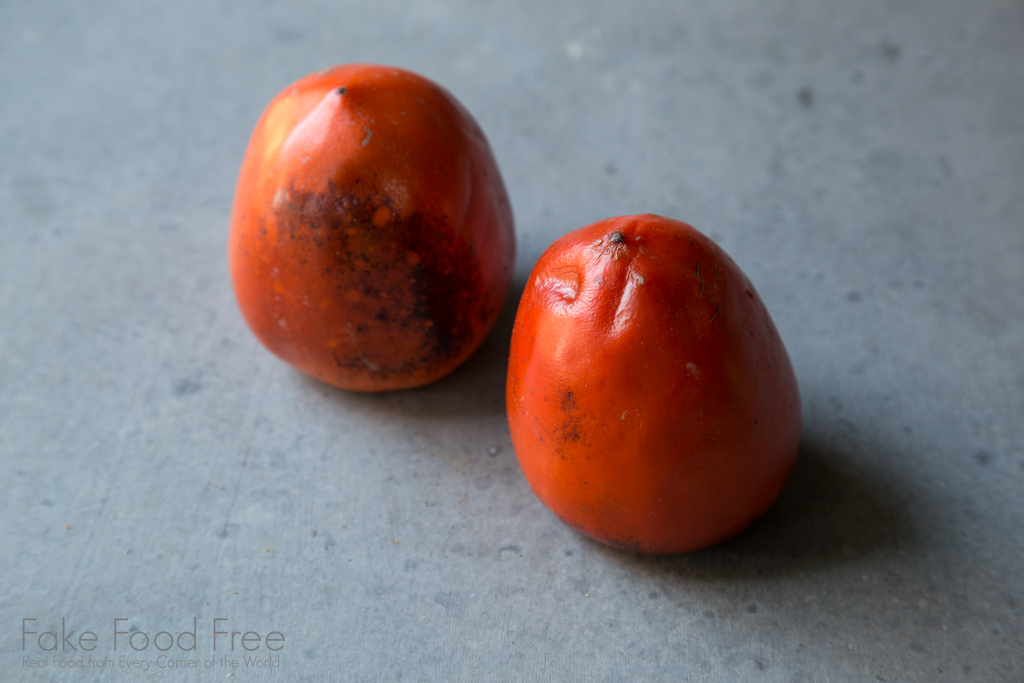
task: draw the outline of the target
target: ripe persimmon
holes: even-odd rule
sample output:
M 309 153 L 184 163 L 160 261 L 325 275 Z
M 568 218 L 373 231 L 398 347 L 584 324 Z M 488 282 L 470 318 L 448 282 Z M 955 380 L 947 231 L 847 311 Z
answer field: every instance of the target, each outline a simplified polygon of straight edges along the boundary
M 252 133 L 239 174 L 230 222 L 229 263 L 238 305 L 253 333 L 270 351 L 297 368 L 328 383 L 350 390 L 377 391 L 414 387 L 434 381 L 457 367 L 480 345 L 498 318 L 511 278 L 515 248 L 513 219 L 506 191 L 489 144 L 473 117 L 448 91 L 423 77 L 399 68 L 355 64 L 324 69 L 296 81 L 271 100 Z
M 507 406 L 513 446 L 532 491 L 563 521 L 592 538 L 617 547 L 645 553 L 677 553 L 699 549 L 734 536 L 767 511 L 782 490 L 796 458 L 801 430 L 799 390 L 790 359 L 767 309 L 748 278 L 719 246 L 688 224 L 651 214 L 603 220 L 559 238 L 541 257 L 530 275 L 518 309 L 511 344 L 507 390 Z

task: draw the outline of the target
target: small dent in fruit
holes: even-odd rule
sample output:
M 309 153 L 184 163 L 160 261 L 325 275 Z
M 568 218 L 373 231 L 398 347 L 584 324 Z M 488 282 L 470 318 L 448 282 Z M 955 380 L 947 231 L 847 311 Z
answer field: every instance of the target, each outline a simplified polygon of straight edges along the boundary
M 581 286 L 581 276 L 578 270 L 572 266 L 566 266 L 555 270 L 551 273 L 550 284 L 553 291 L 562 299 L 567 302 L 574 302 L 578 296 Z

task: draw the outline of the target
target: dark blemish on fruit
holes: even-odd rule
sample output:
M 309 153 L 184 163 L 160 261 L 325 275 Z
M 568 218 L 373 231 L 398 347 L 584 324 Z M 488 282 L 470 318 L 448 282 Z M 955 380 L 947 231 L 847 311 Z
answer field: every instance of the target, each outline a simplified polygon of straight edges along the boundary
M 555 451 L 562 455 L 562 444 L 579 442 L 583 436 L 580 415 L 580 408 L 573 390 L 560 390 L 558 393 L 559 405 L 562 415 L 562 421 L 558 428 L 557 435 L 560 444 Z
M 340 87 L 335 90 L 337 95 L 342 96 L 340 95 L 344 95 L 347 93 L 347 89 L 344 87 Z
M 597 539 L 616 549 L 639 554 L 646 553 L 648 549 L 635 537 L 630 535 L 619 538 L 613 538 L 603 528 Z
M 282 243 L 281 251 L 297 253 L 296 261 L 305 258 L 318 265 L 332 282 L 330 289 L 342 308 L 350 312 L 350 322 L 332 352 L 337 367 L 382 376 L 403 371 L 402 363 L 392 362 L 380 348 L 369 348 L 359 339 L 371 330 L 376 347 L 389 347 L 384 342 L 391 338 L 399 348 L 413 345 L 416 349 L 409 361 L 421 367 L 436 367 L 461 354 L 479 322 L 491 318 L 491 305 L 481 284 L 480 266 L 469 244 L 454 234 L 444 220 L 417 212 L 403 217 L 387 195 L 370 187 L 342 188 L 332 182 L 322 194 L 291 188 L 275 208 L 278 241 Z M 383 207 L 389 210 L 391 219 L 379 226 L 374 223 L 375 214 Z M 373 356 L 369 363 L 365 354 Z
M 620 244 L 625 242 L 624 237 L 621 231 L 615 231 L 608 236 L 607 241 L 612 244 Z

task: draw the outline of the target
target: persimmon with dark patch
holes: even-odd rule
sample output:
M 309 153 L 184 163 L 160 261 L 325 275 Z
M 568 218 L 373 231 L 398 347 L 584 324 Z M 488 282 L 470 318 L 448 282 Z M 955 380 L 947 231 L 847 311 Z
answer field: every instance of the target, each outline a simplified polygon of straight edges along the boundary
M 474 118 L 449 92 L 421 76 L 398 68 L 370 65 L 345 65 L 318 71 L 288 86 L 270 102 L 253 131 L 239 174 L 229 232 L 229 261 L 235 293 L 243 316 L 258 339 L 273 353 L 302 371 L 341 388 L 362 391 L 402 389 L 427 384 L 449 373 L 477 349 L 497 320 L 509 287 L 515 252 L 513 219 L 507 194 L 489 144 Z
M 644 553 L 679 553 L 709 546 L 739 533 L 768 510 L 782 490 L 796 458 L 802 427 L 797 379 L 777 328 L 749 279 L 719 246 L 688 224 L 650 214 L 607 219 L 571 233 L 555 242 L 535 264 L 519 305 L 512 337 L 507 386 L 507 409 L 513 445 L 524 474 L 536 495 L 563 521 L 586 535 L 613 546 Z

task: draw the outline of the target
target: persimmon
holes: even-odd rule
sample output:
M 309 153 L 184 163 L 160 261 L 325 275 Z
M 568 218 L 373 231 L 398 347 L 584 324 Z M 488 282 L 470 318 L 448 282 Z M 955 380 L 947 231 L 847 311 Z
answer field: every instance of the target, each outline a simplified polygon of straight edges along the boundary
M 781 492 L 794 463 L 800 441 L 801 419 L 798 385 L 787 351 L 766 307 L 748 278 L 718 245 L 687 223 L 653 215 L 637 215 L 605 219 L 564 236 L 543 253 L 530 275 L 517 312 L 511 344 L 507 388 L 507 408 L 513 446 L 526 479 L 540 500 L 568 525 L 601 542 L 632 551 L 661 554 L 687 552 L 714 544 L 739 533 L 769 509 Z
M 505 300 L 516 253 L 511 206 L 491 148 L 474 118 L 447 90 L 423 77 L 403 69 L 358 63 L 320 70 L 289 85 L 269 103 L 256 125 L 242 161 L 230 220 L 229 263 L 238 305 L 252 332 L 269 350 L 298 369 L 338 387 L 364 392 L 418 387 L 446 375 L 476 350 L 494 325 Z

